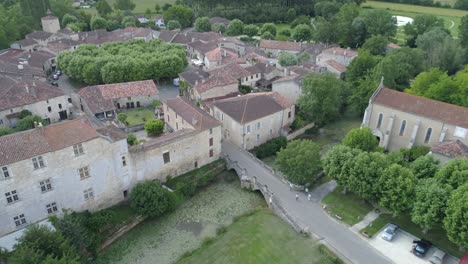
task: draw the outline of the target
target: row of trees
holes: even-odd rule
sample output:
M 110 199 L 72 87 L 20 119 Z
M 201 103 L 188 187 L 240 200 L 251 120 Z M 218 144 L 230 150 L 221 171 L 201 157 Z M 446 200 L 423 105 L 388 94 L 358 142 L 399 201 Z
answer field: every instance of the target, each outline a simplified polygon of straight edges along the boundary
M 389 2 L 393 2 L 407 4 L 419 5 L 426 6 L 439 7 L 448 8 L 452 8 L 451 4 L 446 3 L 442 3 L 438 1 L 430 0 L 381 0 L 379 1 Z M 456 0 L 454 4 L 453 3 L 453 8 L 456 9 L 468 10 L 468 0 Z
M 65 73 L 72 78 L 88 84 L 115 83 L 142 80 L 151 79 L 156 80 L 175 77 L 187 66 L 187 62 L 184 48 L 177 45 L 163 43 L 158 40 L 154 40 L 147 42 L 140 40 L 134 40 L 136 41 L 108 43 L 100 47 L 93 45 L 81 45 L 77 50 L 64 52 L 59 55 L 58 60 L 58 66 Z
M 377 142 L 369 128 L 352 130 L 340 145 L 335 146 L 327 153 L 322 162 L 325 173 L 335 178 L 340 185 L 367 201 L 376 202 L 396 215 L 410 213 L 412 221 L 427 231 L 436 226 L 443 225 L 450 240 L 461 247 L 468 247 L 468 242 L 464 236 L 468 227 L 462 212 L 466 212 L 468 206 L 466 202 L 468 186 L 468 159 L 453 159 L 443 166 L 439 166 L 439 162 L 432 157 L 425 155 L 422 151 L 412 162 L 406 155 L 408 151 L 395 152 L 384 155 L 377 146 Z

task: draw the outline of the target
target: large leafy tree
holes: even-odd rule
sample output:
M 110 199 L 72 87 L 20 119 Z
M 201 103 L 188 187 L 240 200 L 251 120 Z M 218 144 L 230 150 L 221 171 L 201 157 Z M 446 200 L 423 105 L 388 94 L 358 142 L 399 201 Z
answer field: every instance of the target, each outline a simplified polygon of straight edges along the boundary
M 430 179 L 425 179 L 418 182 L 415 191 L 415 198 L 411 214 L 412 221 L 426 230 L 431 229 L 435 225 L 441 223 L 445 215 L 445 208 L 452 189 L 449 185 L 440 184 L 436 179 L 432 178 Z
M 21 10 L 24 16 L 27 16 L 32 17 L 35 22 L 40 22 L 40 18 L 46 15 L 47 10 L 51 8 L 49 0 L 40 1 L 34 0 L 18 0 L 19 3 L 21 7 Z
M 354 84 L 361 79 L 372 72 L 377 64 L 381 61 L 382 57 L 373 55 L 367 50 L 361 49 L 358 57 L 352 60 L 347 69 L 346 74 L 346 80 L 349 82 Z
M 388 38 L 385 37 L 380 35 L 376 35 L 372 36 L 366 40 L 362 47 L 362 50 L 368 51 L 371 55 L 384 55 L 386 52 L 386 46 L 389 42 Z M 362 52 L 360 52 L 359 55 L 360 57 Z
M 298 101 L 298 105 L 301 111 L 310 119 L 320 125 L 331 122 L 340 116 L 340 111 L 344 103 L 344 98 L 348 91 L 348 85 L 344 81 L 337 79 L 332 73 L 327 73 L 323 74 L 312 74 L 305 77 L 302 84 L 302 94 Z
M 194 24 L 195 26 L 196 31 L 201 32 L 207 32 L 211 30 L 211 24 L 208 17 L 200 17 L 196 19 Z
M 366 12 L 362 15 L 367 28 L 367 32 L 371 35 L 379 35 L 387 37 L 394 37 L 397 31 L 396 18 L 392 16 L 392 14 L 386 10 L 375 9 L 377 10 L 371 10 Z
M 309 25 L 301 24 L 297 26 L 296 25 L 295 31 L 293 35 L 293 38 L 297 41 L 301 42 L 303 41 L 307 41 L 311 40 L 312 36 L 313 33 L 311 28 Z
M 456 189 L 464 184 L 468 183 L 468 159 L 464 158 L 459 158 L 457 159 L 452 159 L 447 163 L 436 173 L 436 177 L 441 183 L 448 184 L 454 189 Z
M 427 155 L 419 157 L 417 159 L 410 163 L 410 168 L 415 176 L 419 179 L 432 178 L 434 177 L 439 169 L 439 161 L 435 159 L 434 159 L 432 155 Z
M 244 24 L 241 20 L 237 19 L 233 19 L 229 24 L 226 30 L 226 33 L 231 36 L 235 36 L 240 35 L 243 33 Z
M 409 169 L 397 164 L 392 164 L 391 166 L 384 170 L 378 182 L 379 190 L 379 205 L 391 211 L 395 216 L 407 211 L 410 209 L 414 200 L 414 192 L 417 181 L 416 177 L 412 173 Z
M 244 34 L 250 37 L 252 37 L 258 34 L 259 30 L 258 26 L 257 26 L 253 24 L 248 24 L 250 25 L 245 25 L 243 31 Z
M 335 19 L 330 19 L 328 20 L 322 17 L 318 17 L 314 22 L 315 29 L 314 32 L 314 40 L 318 42 L 322 42 L 327 44 L 336 43 L 338 42 L 340 36 L 338 31 L 334 29 L 337 27 L 337 20 Z
M 277 32 L 276 27 L 274 23 L 267 23 L 263 24 L 263 25 L 260 30 L 260 34 L 262 34 L 266 32 L 270 32 L 273 36 L 277 36 L 276 35 Z
M 356 148 L 368 152 L 373 151 L 378 147 L 378 143 L 379 143 L 377 139 L 373 134 L 371 129 L 367 127 L 365 128 L 356 128 L 351 130 L 345 137 L 342 142 L 343 145 L 353 148 Z
M 349 169 L 352 167 L 354 158 L 362 152 L 362 151 L 345 146 L 340 144 L 333 147 L 328 151 L 322 161 L 324 172 L 328 175 L 336 179 L 338 183 L 346 189 L 348 188 L 349 184 Z
M 297 57 L 293 54 L 289 52 L 281 52 L 278 58 L 278 62 L 281 66 L 285 67 L 286 66 L 296 65 L 298 62 L 298 61 Z
M 164 19 L 165 21 L 176 20 L 181 24 L 182 28 L 184 28 L 189 27 L 192 23 L 193 16 L 193 12 L 192 9 L 186 6 L 182 5 L 176 5 L 169 7 L 164 13 Z
M 96 3 L 95 7 L 99 14 L 99 15 L 104 16 L 105 16 L 112 12 L 112 9 L 107 0 L 100 0 Z
M 90 25 L 92 30 L 102 29 L 106 29 L 107 27 L 107 20 L 99 16 L 93 16 L 91 20 L 91 21 Z
M 145 181 L 145 182 L 137 184 L 132 190 L 130 194 L 131 202 L 131 207 L 135 209 L 140 214 L 153 217 L 160 216 L 166 212 L 171 210 L 175 208 L 176 203 L 176 199 L 175 194 L 170 192 L 162 186 L 160 182 L 156 181 Z
M 404 30 L 406 35 L 408 36 L 407 41 L 407 45 L 411 47 L 416 47 L 416 40 L 418 36 L 423 34 L 428 31 L 436 27 L 444 28 L 444 23 L 443 19 L 437 17 L 437 16 L 430 14 L 422 14 L 424 15 L 419 15 L 415 17 L 413 22 L 405 25 Z
M 364 113 L 364 112 L 368 105 L 369 99 L 375 91 L 379 85 L 380 77 L 376 74 L 372 73 L 367 75 L 356 81 L 352 90 L 351 95 L 347 100 L 349 107 L 353 110 L 359 113 Z
M 339 11 L 341 6 L 339 2 L 333 1 L 319 1 L 321 2 L 316 3 L 314 7 L 315 13 L 316 16 L 320 16 L 326 19 L 330 19 L 334 17 Z
M 465 185 L 460 186 L 457 190 L 453 191 L 447 203 L 446 215 L 444 219 L 444 226 L 447 231 L 447 235 L 450 240 L 462 248 L 468 248 L 468 213 L 468 183 L 463 184 Z
M 279 169 L 287 178 L 290 182 L 302 185 L 313 180 L 321 170 L 320 151 L 319 145 L 309 140 L 294 140 L 289 142 L 286 148 L 280 150 L 277 155 L 275 162 Z
M 338 32 L 339 39 L 339 43 L 343 46 L 348 47 L 355 47 L 357 43 L 356 42 L 356 34 L 355 29 L 353 26 L 353 22 L 359 15 L 360 11 L 359 6 L 354 3 L 348 3 L 341 6 L 340 11 L 337 13 L 336 18 L 335 30 Z

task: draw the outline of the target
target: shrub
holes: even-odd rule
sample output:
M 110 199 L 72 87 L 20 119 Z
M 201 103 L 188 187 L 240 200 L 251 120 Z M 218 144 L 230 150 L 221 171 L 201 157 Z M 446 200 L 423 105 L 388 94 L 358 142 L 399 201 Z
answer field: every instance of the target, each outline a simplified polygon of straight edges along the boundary
M 160 120 L 154 119 L 147 121 L 144 126 L 145 131 L 147 132 L 148 136 L 158 136 L 162 134 L 164 129 L 164 122 Z
M 14 129 L 8 128 L 0 128 L 0 137 L 6 135 L 11 134 L 15 132 Z
M 400 152 L 402 152 L 406 161 L 412 162 L 418 158 L 425 155 L 430 151 L 430 147 L 422 146 L 416 146 L 409 149 L 400 149 Z
M 22 119 L 28 116 L 30 116 L 33 114 L 28 110 L 25 109 L 21 111 L 19 117 L 19 119 Z
M 298 116 L 296 116 L 295 119 L 291 125 L 291 128 L 294 130 L 304 127 L 307 123 L 302 117 Z
M 252 87 L 247 85 L 240 85 L 239 90 L 242 94 L 247 94 L 251 92 L 252 91 Z
M 37 123 L 35 124 L 42 123 L 42 125 L 47 125 L 43 123 L 45 122 L 44 121 L 41 117 L 34 115 L 35 116 L 31 115 L 32 116 L 27 116 L 19 121 L 16 128 L 18 131 L 22 131 L 34 128 L 35 127 L 34 125 L 35 121 Z
M 175 194 L 170 192 L 166 189 L 162 187 L 161 183 L 158 181 L 145 181 L 145 182 L 137 184 L 132 190 L 130 195 L 131 199 L 131 207 L 136 210 L 140 214 L 153 217 L 162 215 L 167 212 L 175 208 L 177 201 Z
M 128 134 L 127 141 L 128 145 L 132 146 L 138 144 L 138 140 L 136 136 L 133 134 Z
M 123 123 L 126 124 L 126 121 L 128 117 L 126 113 L 119 113 L 118 116 L 118 120 Z
M 285 148 L 287 144 L 287 138 L 282 136 L 271 140 L 253 149 L 253 151 L 258 158 L 261 159 L 266 158 L 266 157 L 275 155 L 281 148 Z

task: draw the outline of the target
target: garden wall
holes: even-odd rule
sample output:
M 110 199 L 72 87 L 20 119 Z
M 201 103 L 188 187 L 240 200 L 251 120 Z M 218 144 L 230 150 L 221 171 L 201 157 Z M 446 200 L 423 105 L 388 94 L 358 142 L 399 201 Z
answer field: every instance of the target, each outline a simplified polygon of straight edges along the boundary
M 287 135 L 287 139 L 288 141 L 292 140 L 301 135 L 305 133 L 305 131 L 314 127 L 315 125 L 315 123 L 311 123 Z

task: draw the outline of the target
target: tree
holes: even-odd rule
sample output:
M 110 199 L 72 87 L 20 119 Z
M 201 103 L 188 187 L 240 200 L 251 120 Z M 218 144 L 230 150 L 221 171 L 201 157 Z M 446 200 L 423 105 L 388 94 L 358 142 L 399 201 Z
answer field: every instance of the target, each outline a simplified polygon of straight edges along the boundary
M 359 52 L 359 56 L 353 59 L 347 68 L 346 75 L 345 79 L 349 82 L 354 84 L 372 72 L 377 64 L 381 61 L 382 57 L 372 55 L 369 50 L 361 49 Z
M 288 22 L 292 22 L 295 18 L 297 15 L 296 10 L 294 8 L 290 8 L 290 10 L 289 8 L 286 14 L 286 19 Z
M 437 180 L 432 178 L 433 179 L 425 179 L 418 182 L 415 191 L 415 198 L 411 214 L 411 220 L 425 230 L 430 230 L 435 225 L 442 222 L 445 215 L 445 209 L 451 190 L 450 186 L 446 185 L 441 185 Z
M 348 176 L 348 184 L 349 190 L 366 200 L 371 201 L 378 201 L 379 193 L 378 191 L 380 182 L 379 181 L 384 171 L 389 165 L 388 161 L 385 154 L 376 152 L 362 152 L 353 157 L 351 163 L 349 164 Z
M 100 0 L 96 3 L 95 7 L 98 12 L 99 15 L 101 16 L 105 16 L 112 12 L 112 8 L 111 7 L 107 1 L 108 0 Z
M 131 16 L 127 16 L 123 17 L 123 18 L 121 22 L 123 28 L 131 26 L 135 27 L 137 23 L 137 19 L 135 17 Z
M 119 113 L 118 116 L 118 120 L 123 123 L 125 124 L 128 117 L 126 113 Z
M 439 161 L 433 158 L 434 157 L 430 155 L 427 155 L 419 157 L 417 159 L 410 163 L 410 168 L 415 176 L 419 179 L 432 178 L 434 177 L 439 169 Z
M 19 2 L 21 9 L 23 15 L 25 16 L 32 17 L 34 22 L 40 22 L 41 17 L 45 16 L 48 9 L 50 9 L 50 2 L 48 1 L 26 0 L 19 0 L 16 2 Z
M 167 26 L 166 24 L 168 30 L 180 29 L 181 28 L 181 24 L 176 20 L 171 20 L 167 22 Z
M 295 184 L 303 185 L 314 180 L 317 175 L 321 170 L 320 151 L 319 145 L 309 140 L 293 140 L 287 144 L 286 148 L 280 150 L 277 155 L 275 162 L 281 172 L 283 172 L 289 181 Z
M 179 22 L 183 29 L 184 28 L 189 27 L 192 23 L 193 16 L 193 12 L 192 9 L 186 6 L 182 5 L 175 5 L 170 7 L 165 11 L 163 16 L 165 21 L 176 20 Z
M 248 24 L 250 25 L 245 25 L 243 30 L 243 34 L 248 35 L 246 36 L 252 37 L 258 34 L 259 29 L 256 25 L 252 24 Z
M 297 25 L 302 24 L 310 25 L 311 23 L 311 18 L 309 16 L 301 15 L 293 20 L 293 22 L 291 22 L 291 28 L 295 28 Z
M 211 26 L 211 30 L 214 32 L 220 33 L 224 33 L 226 30 L 226 26 L 222 23 L 213 23 Z
M 285 36 L 287 37 L 291 36 L 291 30 L 288 29 L 288 28 L 284 28 L 282 29 L 277 33 L 281 36 Z
M 265 32 L 269 32 L 274 36 L 276 36 L 276 27 L 274 23 L 267 23 L 263 24 L 263 25 L 260 30 L 260 34 L 264 34 Z
M 336 19 L 333 19 L 327 20 L 321 17 L 318 17 L 314 23 L 315 27 L 314 34 L 314 40 L 318 42 L 322 42 L 327 44 L 336 43 L 338 42 L 340 36 L 338 31 L 335 30 L 337 26 L 337 23 Z
M 278 62 L 281 66 L 285 67 L 286 66 L 296 65 L 298 62 L 298 61 L 295 55 L 289 52 L 281 52 L 278 58 Z
M 333 1 L 321 1 L 317 3 L 316 3 L 314 7 L 315 13 L 316 16 L 320 16 L 327 19 L 331 19 L 332 18 L 339 12 L 341 5 L 340 3 Z
M 127 140 L 128 145 L 132 146 L 138 144 L 138 140 L 136 136 L 135 135 L 130 133 L 129 135 L 128 133 Z
M 466 0 L 457 0 L 454 5 L 454 8 L 464 10 L 468 10 L 468 1 Z
M 366 40 L 362 47 L 362 50 L 366 50 L 367 51 L 372 55 L 384 55 L 386 52 L 386 46 L 389 42 L 387 38 L 383 36 L 379 35 L 375 35 L 373 36 L 372 36 Z
M 380 199 L 379 201 L 379 205 L 391 211 L 395 216 L 407 211 L 410 209 L 414 200 L 414 192 L 417 180 L 410 170 L 397 164 L 394 164 L 384 170 L 378 182 Z
M 391 13 L 386 10 L 375 9 L 377 10 L 371 10 L 363 14 L 364 22 L 366 26 L 367 32 L 371 35 L 375 36 L 380 35 L 388 38 L 395 36 L 397 30 L 396 19 Z
M 447 235 L 450 240 L 462 248 L 468 248 L 468 241 L 467 237 L 468 231 L 468 217 L 466 213 L 468 210 L 468 203 L 465 201 L 468 201 L 468 184 L 461 185 L 460 188 L 452 192 L 450 197 L 447 202 L 446 215 L 444 219 L 444 227 L 447 232 Z
M 62 19 L 62 27 L 66 27 L 69 24 L 73 23 L 77 23 L 78 21 L 78 19 L 74 16 L 69 14 L 65 14 Z
M 130 11 L 134 9 L 136 5 L 134 4 L 132 0 L 116 0 L 114 3 L 114 7 L 115 9 L 124 10 L 122 11 L 128 10 Z
M 19 119 L 23 119 L 28 116 L 32 116 L 32 115 L 31 111 L 30 111 L 26 109 L 25 109 L 20 112 Z
M 136 210 L 140 214 L 152 217 L 160 216 L 169 211 L 175 208 L 175 194 L 170 192 L 162 186 L 159 181 L 145 181 L 145 182 L 137 184 L 132 190 L 130 194 L 131 203 L 131 207 Z
M 466 15 L 461 18 L 461 22 L 459 26 L 459 38 L 463 47 L 466 49 L 468 49 L 468 15 Z
M 336 30 L 339 38 L 338 42 L 343 46 L 348 47 L 355 47 L 357 43 L 356 42 L 356 36 L 355 27 L 353 27 L 353 22 L 359 15 L 360 10 L 358 6 L 354 3 L 348 3 L 341 6 L 340 11 L 337 13 L 336 18 L 335 30 Z
M 298 103 L 300 110 L 308 119 L 313 120 L 318 125 L 322 125 L 331 122 L 340 116 L 340 110 L 344 103 L 344 96 L 347 92 L 348 88 L 347 84 L 341 80 L 337 79 L 334 74 L 328 73 L 323 74 L 312 74 L 305 77 L 302 84 L 302 94 L 299 98 Z
M 420 34 L 421 35 L 435 27 L 444 28 L 444 23 L 443 19 L 437 17 L 437 16 L 429 14 L 425 14 L 423 15 L 419 15 L 415 17 L 413 22 L 409 23 L 404 26 L 404 33 L 408 36 L 407 41 L 407 45 L 410 47 L 416 47 L 416 40 Z
M 373 134 L 371 129 L 367 127 L 365 128 L 356 128 L 351 130 L 342 141 L 342 144 L 349 147 L 358 149 L 369 152 L 373 151 L 378 147 L 378 143 L 379 143 L 377 139 Z
M 362 114 L 368 106 L 369 99 L 375 91 L 379 85 L 379 77 L 373 74 L 369 74 L 354 82 L 355 87 L 352 89 L 352 93 L 350 97 L 349 96 L 347 102 L 350 109 Z
M 159 14 L 161 10 L 161 6 L 158 4 L 156 4 L 154 9 L 155 9 L 156 14 Z
M 310 61 L 310 55 L 309 53 L 304 51 L 305 52 L 300 53 L 297 57 L 297 59 L 299 63 L 302 62 L 306 62 Z
M 345 192 L 349 185 L 349 170 L 353 163 L 354 158 L 362 152 L 362 151 L 345 146 L 340 144 L 332 147 L 326 154 L 322 161 L 323 167 L 325 174 L 332 177 L 337 180 L 338 184 L 344 187 Z
M 26 230 L 23 235 L 19 238 L 17 243 L 14 247 L 15 251 L 9 260 L 12 264 L 21 263 L 48 263 L 48 259 L 54 259 L 62 263 L 79 264 L 80 262 L 80 258 L 76 250 L 64 236 L 59 232 L 53 231 L 46 226 L 40 225 L 31 225 Z
M 438 181 L 444 184 L 449 184 L 454 190 L 467 183 L 468 183 L 468 159 L 460 158 L 456 159 L 453 159 L 448 162 L 436 173 L 436 177 Z
M 303 24 L 301 24 L 295 27 L 295 31 L 293 35 L 293 37 L 295 40 L 300 42 L 305 41 L 309 41 L 312 37 L 312 30 L 310 26 Z
M 426 62 L 429 67 L 438 67 L 445 71 L 448 71 L 449 74 L 453 74 L 463 66 L 465 51 L 458 40 L 454 40 L 446 31 L 440 28 L 434 28 L 419 36 L 416 40 L 416 44 L 418 48 L 422 49 L 425 53 Z
M 241 20 L 237 19 L 233 19 L 229 24 L 226 31 L 227 35 L 232 36 L 242 35 L 243 31 L 244 24 Z
M 93 16 L 91 20 L 91 21 L 90 25 L 92 30 L 102 29 L 106 29 L 107 27 L 107 20 L 99 16 Z
M 197 32 L 207 32 L 211 30 L 211 22 L 210 22 L 208 17 L 200 17 L 195 20 L 195 28 Z
M 161 134 L 162 134 L 164 127 L 164 122 L 160 120 L 154 119 L 153 120 L 149 120 L 145 123 L 144 128 L 146 132 L 147 132 L 149 136 L 158 136 Z
M 0 137 L 3 136 L 10 134 L 15 133 L 15 130 L 11 128 L 5 127 L 1 127 L 0 130 Z
M 35 123 L 37 126 L 40 122 L 43 125 L 47 125 L 41 117 L 34 115 L 30 115 L 32 116 L 28 116 L 22 119 L 17 123 L 16 130 L 21 131 L 23 131 L 35 128 Z
M 262 39 L 271 40 L 275 38 L 269 31 L 265 31 L 267 32 L 264 32 L 261 36 Z

